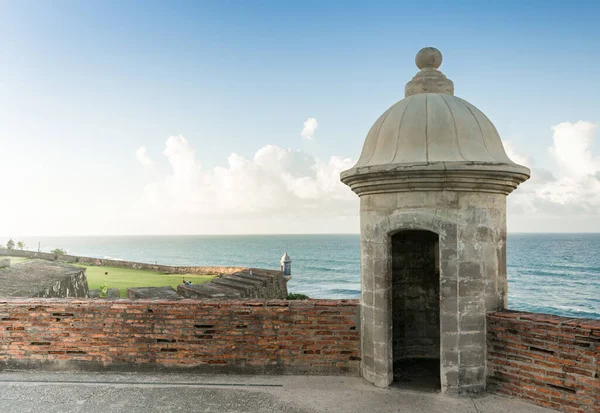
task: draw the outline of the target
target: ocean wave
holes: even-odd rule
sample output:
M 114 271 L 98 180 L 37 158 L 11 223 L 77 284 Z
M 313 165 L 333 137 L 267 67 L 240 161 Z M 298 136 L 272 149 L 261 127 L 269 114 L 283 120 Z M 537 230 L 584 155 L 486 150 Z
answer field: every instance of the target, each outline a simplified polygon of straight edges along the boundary
M 307 266 L 302 269 L 312 271 L 329 272 L 333 272 L 337 270 L 329 267 L 321 267 Z
M 595 277 L 600 276 L 600 272 L 597 272 L 592 269 L 592 271 L 576 271 L 572 270 L 568 271 L 564 271 L 545 268 L 524 268 L 517 270 L 509 271 L 509 275 L 522 276 L 524 275 L 529 276 L 550 277 L 555 278 L 587 277 Z
M 124 261 L 124 259 L 115 257 L 105 256 L 102 258 L 108 260 L 120 261 Z
M 326 290 L 327 294 L 340 295 L 360 296 L 360 289 L 329 289 L 331 290 Z

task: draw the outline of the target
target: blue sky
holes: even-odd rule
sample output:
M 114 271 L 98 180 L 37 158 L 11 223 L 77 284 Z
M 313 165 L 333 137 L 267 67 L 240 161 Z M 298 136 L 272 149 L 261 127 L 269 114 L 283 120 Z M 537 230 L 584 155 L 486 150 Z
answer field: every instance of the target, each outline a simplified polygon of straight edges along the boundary
M 174 162 L 163 154 L 168 137 L 182 135 L 203 170 L 228 166 L 228 157 L 233 153 L 250 160 L 266 145 L 301 151 L 327 164 L 331 156 L 357 159 L 366 133 L 378 116 L 403 96 L 404 85 L 415 74 L 414 55 L 422 46 L 437 46 L 445 56 L 441 69 L 455 84 L 456 94 L 478 106 L 494 123 L 505 141 L 516 151 L 534 162 L 534 167 L 555 173 L 557 161 L 548 150 L 553 143 L 552 126 L 565 122 L 600 123 L 600 90 L 598 46 L 600 5 L 596 2 L 528 1 L 512 2 L 382 2 L 142 1 L 89 2 L 79 1 L 4 1 L 0 3 L 0 151 L 10 154 L 0 167 L 2 174 L 40 181 L 45 188 L 37 199 L 43 204 L 65 202 L 72 206 L 62 213 L 48 206 L 47 216 L 80 217 L 82 223 L 94 215 L 99 223 L 87 229 L 93 233 L 184 232 L 216 232 L 218 227 L 176 225 L 152 229 L 146 221 L 125 228 L 114 215 L 124 215 L 116 206 L 138 204 L 150 186 L 169 179 Z M 12 232 L 40 235 L 86 232 L 80 224 L 64 229 L 40 222 L 18 225 L 25 215 L 4 224 Z M 301 139 L 302 122 L 314 116 L 319 123 L 313 139 Z M 356 220 L 349 218 L 331 226 L 333 232 L 356 232 Z M 265 219 L 253 229 L 278 232 L 279 222 L 266 220 L 273 212 L 261 212 Z M 134 155 L 141 146 L 152 160 L 152 170 L 141 166 Z M 589 145 L 593 163 L 600 152 L 596 137 Z M 322 228 L 324 216 L 299 228 Z M 205 222 L 192 209 L 188 221 Z M 534 231 L 548 226 L 540 221 L 539 227 L 525 228 Z M 26 210 L 12 206 L 11 215 Z

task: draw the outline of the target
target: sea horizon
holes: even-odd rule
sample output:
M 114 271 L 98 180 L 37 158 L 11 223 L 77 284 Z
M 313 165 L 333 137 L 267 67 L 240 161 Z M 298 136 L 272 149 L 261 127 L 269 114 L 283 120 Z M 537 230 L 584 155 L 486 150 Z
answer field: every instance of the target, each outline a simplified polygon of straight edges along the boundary
M 20 238 L 33 238 L 37 237 L 46 238 L 77 237 L 166 237 L 179 236 L 183 237 L 204 236 L 213 236 L 217 237 L 224 236 L 277 236 L 300 235 L 360 235 L 360 232 L 338 232 L 318 233 L 314 232 L 298 233 L 283 233 L 242 233 L 220 234 L 204 234 L 200 233 L 192 234 L 113 234 L 71 234 L 49 235 L 24 235 Z M 562 232 L 558 231 L 540 232 L 529 232 L 519 231 L 517 232 L 507 232 L 508 235 L 524 234 L 529 235 L 541 234 L 550 235 L 569 234 L 576 235 L 595 234 L 600 235 L 599 231 L 581 232 Z M 8 239 L 10 238 L 14 240 L 18 237 L 7 235 L 0 235 L 0 245 L 4 238 Z

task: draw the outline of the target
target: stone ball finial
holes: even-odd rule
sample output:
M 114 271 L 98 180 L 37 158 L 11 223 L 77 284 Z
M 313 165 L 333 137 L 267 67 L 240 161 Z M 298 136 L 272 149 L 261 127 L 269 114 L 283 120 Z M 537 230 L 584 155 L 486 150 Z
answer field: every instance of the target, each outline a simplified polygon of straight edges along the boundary
M 417 54 L 415 58 L 415 62 L 418 68 L 422 70 L 427 68 L 434 69 L 438 69 L 442 62 L 442 56 L 441 52 L 437 49 L 433 47 L 425 47 L 420 50 Z
M 442 93 L 454 95 L 454 85 L 452 81 L 446 78 L 446 76 L 441 72 L 438 69 L 442 62 L 442 55 L 440 51 L 433 47 L 425 47 L 418 52 L 415 58 L 415 62 L 420 70 L 405 86 L 405 97 L 423 93 Z

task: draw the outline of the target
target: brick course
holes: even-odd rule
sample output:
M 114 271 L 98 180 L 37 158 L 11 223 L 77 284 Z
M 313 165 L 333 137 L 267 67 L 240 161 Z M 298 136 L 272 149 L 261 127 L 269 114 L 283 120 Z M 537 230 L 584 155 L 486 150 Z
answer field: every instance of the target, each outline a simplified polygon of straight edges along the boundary
M 30 299 L 0 300 L 0 368 L 98 369 L 186 369 L 218 373 L 338 374 L 358 375 L 360 359 L 360 339 L 356 324 L 357 300 L 308 300 L 296 301 L 274 300 L 229 300 L 225 301 L 191 300 L 170 301 L 150 300 L 133 300 Z
M 488 391 L 521 398 L 542 406 L 566 412 L 600 412 L 600 320 L 578 319 L 542 314 L 508 311 L 489 313 L 487 317 L 488 363 Z

